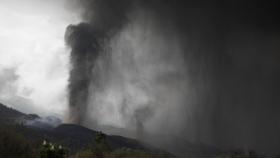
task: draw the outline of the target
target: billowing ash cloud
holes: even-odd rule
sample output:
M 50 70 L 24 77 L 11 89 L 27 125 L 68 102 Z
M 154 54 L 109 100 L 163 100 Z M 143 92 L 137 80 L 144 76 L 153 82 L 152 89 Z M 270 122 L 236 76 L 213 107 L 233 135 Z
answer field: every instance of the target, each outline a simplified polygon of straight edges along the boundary
M 279 146 L 279 103 L 277 88 L 279 84 L 279 42 L 280 38 L 275 5 L 256 1 L 252 2 L 236 1 L 192 1 L 152 0 L 148 1 L 134 0 L 85 0 L 77 2 L 83 10 L 84 23 L 74 26 L 70 26 L 66 34 L 67 40 L 72 49 L 71 57 L 72 63 L 72 69 L 69 82 L 70 114 L 72 122 L 94 127 L 98 125 L 109 125 L 140 131 L 136 136 L 142 137 L 142 133 L 149 132 L 162 133 L 179 136 L 193 141 L 216 145 L 223 148 L 250 148 L 263 152 L 275 152 Z
M 71 54 L 71 62 L 72 66 L 70 74 L 69 85 L 69 95 L 70 117 L 70 121 L 74 123 L 81 124 L 87 107 L 88 93 L 91 80 L 93 74 L 91 73 L 95 63 L 95 60 L 98 56 L 99 50 L 97 40 L 91 28 L 88 24 L 83 23 L 76 26 L 72 25 L 68 26 L 66 34 L 66 40 L 67 44 L 71 46 L 72 49 Z
M 85 19 L 89 23 L 81 23 L 77 25 L 72 25 L 68 26 L 65 36 L 67 45 L 71 46 L 71 69 L 69 81 L 69 104 L 70 108 L 69 121 L 73 123 L 81 124 L 83 123 L 88 104 L 89 90 L 90 85 L 93 80 L 98 77 L 92 73 L 93 70 L 96 65 L 96 61 L 102 51 L 101 48 L 102 43 L 120 29 L 126 19 L 126 9 L 123 5 L 119 5 L 119 2 L 113 0 L 105 1 L 100 0 L 92 1 L 88 1 L 84 0 L 80 2 L 84 7 L 88 7 L 84 13 Z M 125 6 L 130 3 L 124 2 Z

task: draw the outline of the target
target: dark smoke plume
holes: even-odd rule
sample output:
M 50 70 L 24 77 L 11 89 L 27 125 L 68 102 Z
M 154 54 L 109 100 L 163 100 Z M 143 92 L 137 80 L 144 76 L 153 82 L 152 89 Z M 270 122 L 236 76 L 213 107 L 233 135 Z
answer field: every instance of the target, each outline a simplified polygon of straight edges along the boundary
M 92 75 L 92 69 L 95 63 L 95 61 L 98 56 L 99 51 L 99 47 L 96 36 L 95 36 L 93 31 L 89 25 L 85 23 L 82 23 L 76 26 L 72 25 L 68 26 L 66 33 L 66 41 L 68 45 L 72 48 L 71 55 L 71 63 L 72 68 L 70 73 L 69 84 L 69 100 L 70 112 L 69 116 L 70 122 L 79 124 L 83 122 L 83 118 L 87 107 L 88 93 Z
M 68 88 L 69 88 L 69 117 L 68 121 L 72 123 L 81 124 L 83 123 L 88 104 L 89 90 L 90 84 L 95 77 L 92 72 L 95 65 L 95 62 L 101 52 L 101 46 L 103 41 L 110 37 L 120 29 L 123 24 L 126 20 L 126 12 L 129 1 L 124 1 L 120 2 L 113 0 L 96 0 L 92 1 L 88 0 L 83 0 L 79 2 L 83 5 L 82 6 L 87 8 L 84 13 L 85 20 L 88 23 L 81 23 L 77 25 L 72 25 L 68 26 L 66 32 L 65 37 L 66 43 L 72 48 L 71 55 L 71 69 Z M 121 5 L 118 3 L 124 3 Z

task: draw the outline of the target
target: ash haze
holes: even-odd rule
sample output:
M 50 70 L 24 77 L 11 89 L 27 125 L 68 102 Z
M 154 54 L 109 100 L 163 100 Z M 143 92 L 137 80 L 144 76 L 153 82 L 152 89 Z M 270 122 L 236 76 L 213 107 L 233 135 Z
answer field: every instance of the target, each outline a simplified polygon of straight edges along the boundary
M 254 149 L 262 153 L 275 153 L 280 147 L 279 134 L 280 129 L 279 116 L 278 84 L 279 76 L 279 25 L 277 15 L 278 11 L 273 3 L 258 1 L 161 1 L 157 0 L 139 1 L 85 0 L 74 3 L 82 12 L 84 23 L 73 26 L 76 30 L 66 32 L 66 40 L 75 41 L 69 44 L 72 49 L 71 55 L 74 60 L 76 55 L 85 57 L 84 61 L 93 60 L 90 65 L 74 62 L 70 78 L 70 100 L 76 100 L 70 104 L 70 111 L 69 115 L 72 122 L 95 128 L 99 125 L 107 125 L 116 126 L 137 131 L 136 137 L 140 138 L 144 132 L 162 133 L 179 136 L 193 141 L 211 144 L 224 148 L 237 148 Z M 91 45 L 86 44 L 82 45 L 79 39 L 88 39 Z M 95 56 L 92 60 L 82 55 L 90 53 Z M 80 86 L 84 79 L 89 86 Z M 77 80 L 76 76 L 86 76 Z M 85 71 L 74 71 L 83 68 Z
M 42 1 L 26 1 L 27 6 L 34 8 L 34 12 L 29 9 L 21 10 L 22 6 L 14 1 L 6 1 L 2 2 L 1 16 L 7 17 L 11 12 L 20 17 L 12 17 L 0 21 L 1 42 L 5 46 L 0 48 L 1 63 L 0 96 L 1 101 L 34 106 L 29 110 L 50 112 L 54 110 L 61 114 L 66 116 L 66 122 L 80 124 L 94 129 L 104 126 L 111 126 L 135 132 L 134 137 L 144 140 L 147 133 L 165 134 L 175 136 L 195 142 L 209 144 L 225 149 L 240 148 L 253 149 L 262 154 L 272 155 L 278 153 L 280 146 L 280 108 L 279 104 L 280 40 L 278 13 L 277 5 L 267 1 L 245 1 L 241 0 L 213 1 L 200 0 L 196 1 L 154 0 L 112 0 Z M 50 13 L 50 8 L 43 8 L 49 5 L 54 7 Z M 29 18 L 33 22 L 27 23 Z M 44 23 L 49 17 L 50 21 Z M 28 28 L 34 25 L 34 29 Z

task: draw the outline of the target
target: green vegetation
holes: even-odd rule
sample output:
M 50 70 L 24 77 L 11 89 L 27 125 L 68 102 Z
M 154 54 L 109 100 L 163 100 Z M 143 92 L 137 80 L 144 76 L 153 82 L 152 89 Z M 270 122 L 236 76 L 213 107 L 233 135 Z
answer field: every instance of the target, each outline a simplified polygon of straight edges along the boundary
M 29 130 L 20 125 L 9 125 L 11 126 L 2 125 L 0 128 L 0 157 L 7 158 L 167 158 L 171 156 L 165 152 L 140 150 L 125 148 L 112 149 L 106 139 L 106 135 L 101 132 L 97 133 L 95 139 L 90 146 L 82 150 L 80 150 L 70 156 L 68 150 L 64 147 L 55 143 L 46 141 L 33 142 L 27 139 L 22 135 L 21 136 L 21 131 L 30 132 Z
M 1 127 L 0 128 L 0 156 L 4 158 L 34 158 L 38 157 L 36 153 L 36 150 L 33 145 L 26 140 L 23 136 L 16 132 L 15 131 L 13 127 L 3 126 Z
M 257 155 L 257 153 L 251 150 L 252 151 L 247 151 L 247 152 L 243 150 L 239 149 L 237 150 L 235 150 L 224 152 L 218 155 L 216 158 L 260 158 L 263 156 Z
M 81 151 L 76 154 L 73 158 L 96 158 L 94 157 L 100 158 L 104 158 L 108 156 L 108 152 L 109 154 L 111 151 L 111 149 L 106 140 L 106 135 L 101 132 L 98 132 L 95 138 L 95 145 L 93 145 L 87 149 Z
M 101 158 L 105 157 L 106 154 L 111 152 L 111 149 L 107 141 L 106 140 L 106 135 L 101 132 L 100 132 L 96 135 L 95 140 L 95 145 L 92 150 L 92 154 L 93 153 L 95 157 Z
M 138 150 L 134 149 L 124 148 L 113 150 L 111 148 L 106 140 L 106 135 L 100 132 L 96 135 L 95 142 L 96 144 L 91 148 L 83 150 L 79 152 L 74 156 L 71 158 L 168 158 L 172 156 L 168 155 L 164 152 L 158 152 L 160 151 L 154 152 L 150 151 Z
M 122 149 L 118 149 L 111 152 L 103 152 L 102 158 L 165 158 L 161 156 L 161 155 L 146 151 L 141 150 L 129 149 L 124 148 Z M 94 151 L 90 150 L 85 150 L 80 152 L 75 156 L 72 158 L 99 158 Z
M 99 152 L 96 153 L 94 150 L 89 149 L 83 150 L 77 153 L 75 156 L 71 157 L 72 158 L 170 158 L 171 156 L 165 154 L 167 153 L 160 153 L 149 151 L 139 150 L 133 149 L 123 148 L 121 149 L 117 149 L 110 152 L 108 151 L 102 151 L 102 155 L 101 156 Z
M 85 148 L 74 153 L 69 152 L 66 148 L 60 145 L 45 141 L 41 141 L 37 143 L 32 142 L 28 140 L 22 135 L 18 131 L 24 131 L 24 127 L 20 126 L 10 126 L 2 125 L 0 128 L 0 157 L 7 158 L 170 158 L 174 156 L 167 153 L 163 151 L 147 150 L 132 149 L 128 148 L 123 148 L 113 149 L 109 144 L 106 139 L 106 135 L 100 132 L 96 134 L 95 138 L 91 145 Z M 224 152 L 217 155 L 215 158 L 263 158 L 253 151 L 235 150 Z M 280 158 L 280 153 L 277 157 L 276 155 L 275 158 Z M 191 158 L 187 156 L 186 158 Z
M 75 155 L 70 158 L 93 158 L 94 156 L 94 152 L 93 154 L 92 150 L 88 149 L 84 150 L 83 150 L 79 152 Z
M 67 155 L 67 150 L 63 147 L 60 145 L 53 144 L 44 140 L 42 146 L 40 150 L 40 158 L 65 158 L 69 157 Z

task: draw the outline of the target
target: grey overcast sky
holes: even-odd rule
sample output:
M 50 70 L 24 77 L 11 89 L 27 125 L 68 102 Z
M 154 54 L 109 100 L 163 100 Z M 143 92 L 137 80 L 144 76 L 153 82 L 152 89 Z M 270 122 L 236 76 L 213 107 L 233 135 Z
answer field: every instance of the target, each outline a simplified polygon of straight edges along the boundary
M 0 101 L 25 112 L 36 112 L 42 114 L 51 113 L 62 114 L 65 109 L 66 103 L 66 88 L 68 76 L 68 58 L 69 52 L 65 46 L 64 39 L 65 28 L 71 23 L 77 23 L 79 19 L 77 12 L 73 13 L 66 5 L 64 0 L 0 0 L 0 41 L 1 45 L 0 50 Z

